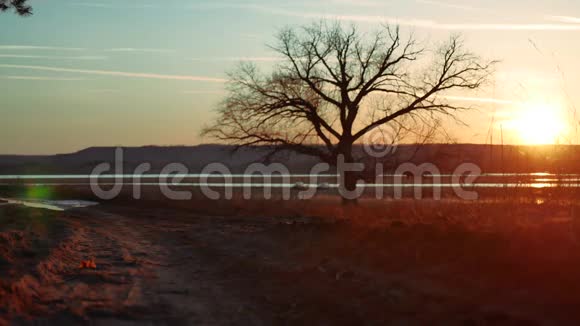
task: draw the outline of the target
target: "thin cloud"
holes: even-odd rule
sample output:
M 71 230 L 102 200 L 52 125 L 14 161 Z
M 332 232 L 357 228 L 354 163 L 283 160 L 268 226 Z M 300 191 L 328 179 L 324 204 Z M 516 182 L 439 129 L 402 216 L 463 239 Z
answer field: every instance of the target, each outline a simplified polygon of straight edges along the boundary
M 28 55 L 21 55 L 17 54 L 13 55 L 9 54 L 0 54 L 0 58 L 11 58 L 34 59 L 44 59 L 67 60 L 107 60 L 108 58 L 109 57 L 101 56 L 50 56 Z
M 365 7 L 377 7 L 384 6 L 389 3 L 382 2 L 363 0 L 330 0 L 329 2 L 336 4 L 342 4 L 354 6 Z
M 561 24 L 529 23 L 443 23 L 434 20 L 413 18 L 414 17 L 394 17 L 375 15 L 351 15 L 320 13 L 305 11 L 294 11 L 255 3 L 215 2 L 211 2 L 186 5 L 185 8 L 194 9 L 240 9 L 251 10 L 276 15 L 305 18 L 339 20 L 366 23 L 383 23 L 421 28 L 440 30 L 480 30 L 529 31 L 580 31 L 580 25 L 566 24 L 572 22 L 576 22 L 574 17 L 555 16 Z M 452 8 L 467 10 L 486 10 L 477 7 L 452 3 L 436 0 L 415 0 L 416 2 Z M 372 1 L 365 1 L 360 5 L 367 6 L 372 6 L 385 5 L 383 3 Z M 335 0 L 331 2 L 356 5 L 358 3 L 351 0 Z M 114 4 L 92 3 L 83 3 L 86 5 L 108 7 Z M 148 7 L 151 5 L 144 5 Z
M 337 20 L 366 23 L 383 23 L 421 28 L 441 30 L 493 30 L 516 31 L 580 31 L 580 25 L 562 24 L 524 23 L 525 24 L 507 23 L 441 23 L 434 20 L 383 16 L 375 15 L 347 15 L 320 13 L 313 13 L 292 11 L 278 8 L 255 5 L 247 5 L 239 8 L 246 8 L 271 14 L 294 17 Z
M 242 61 L 247 62 L 276 62 L 281 61 L 284 59 L 280 57 L 216 57 L 214 58 L 191 58 L 192 61 L 224 61 L 229 62 L 227 61 L 236 62 Z
M 163 49 L 143 48 L 111 48 L 113 49 L 108 49 L 104 51 L 111 52 L 136 52 L 155 53 L 173 53 L 177 51 L 170 49 Z
M 226 79 L 217 78 L 201 76 L 181 75 L 170 75 L 162 74 L 142 73 L 124 72 L 116 71 L 96 70 L 80 69 L 76 69 L 57 67 L 22 65 L 18 65 L 0 64 L 0 68 L 9 68 L 18 69 L 35 70 L 57 72 L 77 73 L 82 74 L 99 75 L 134 78 L 153 79 L 171 80 L 194 81 L 221 83 L 227 82 Z
M 19 80 L 24 80 L 45 81 L 78 81 L 87 80 L 85 79 L 79 78 L 57 77 L 35 76 L 22 76 L 12 75 L 10 76 L 0 76 L 0 79 Z
M 0 50 L 36 50 L 41 51 L 45 50 L 56 51 L 86 51 L 86 48 L 67 47 L 45 46 L 21 45 L 0 45 Z M 142 48 L 133 48 L 127 47 L 125 48 L 113 48 L 101 50 L 107 52 L 138 52 L 161 53 L 173 53 L 177 51 L 170 49 Z
M 194 9 L 245 9 L 268 13 L 269 14 L 306 18 L 339 20 L 368 23 L 386 23 L 396 25 L 407 26 L 430 29 L 445 30 L 494 30 L 517 31 L 580 31 L 580 25 L 574 25 L 570 23 L 580 23 L 580 18 L 561 16 L 552 16 L 552 20 L 561 24 L 527 23 L 443 23 L 432 20 L 409 17 L 393 17 L 374 15 L 348 15 L 295 11 L 254 3 L 217 2 L 209 3 L 188 4 L 185 8 Z M 465 10 L 485 10 L 483 9 L 468 5 L 451 3 L 437 0 L 414 0 L 420 3 Z M 352 0 L 332 0 L 331 2 L 353 5 L 372 6 L 379 6 L 385 4 L 377 1 L 366 1 L 359 3 Z M 72 4 L 87 6 L 109 8 L 116 8 L 114 3 L 84 3 L 81 2 Z M 145 4 L 135 6 L 149 8 L 154 5 Z
M 580 24 L 580 17 L 564 16 L 548 16 L 547 19 L 553 21 L 558 21 L 556 22 L 575 24 Z
M 414 19 L 386 17 L 382 16 L 364 16 L 342 15 L 318 15 L 320 16 L 308 15 L 313 18 L 317 17 L 351 21 L 366 22 L 381 22 L 398 25 L 432 29 L 447 30 L 500 30 L 523 31 L 576 31 L 580 30 L 580 26 L 557 24 L 507 24 L 485 23 L 440 23 L 435 21 Z
M 465 5 L 446 2 L 431 0 L 414 0 L 418 3 L 426 4 L 431 5 L 447 8 L 457 9 L 464 10 L 470 10 L 468 11 L 476 10 L 480 11 L 484 9 L 482 8 L 475 7 L 473 6 Z
M 66 51 L 82 51 L 87 50 L 84 48 L 64 47 L 46 46 L 42 46 L 22 45 L 0 45 L 0 50 L 45 50 Z
M 486 103 L 495 104 L 506 104 L 511 105 L 520 104 L 520 102 L 516 101 L 502 99 L 490 98 L 473 97 L 455 96 L 446 95 L 441 97 L 444 98 L 448 100 L 458 101 L 471 102 Z
M 73 2 L 68 4 L 69 6 L 80 7 L 100 8 L 109 9 L 141 9 L 160 8 L 160 5 L 148 4 L 123 4 L 119 5 L 118 3 L 111 3 L 89 2 Z
M 183 94 L 207 94 L 220 95 L 226 93 L 225 90 L 188 90 L 180 92 Z

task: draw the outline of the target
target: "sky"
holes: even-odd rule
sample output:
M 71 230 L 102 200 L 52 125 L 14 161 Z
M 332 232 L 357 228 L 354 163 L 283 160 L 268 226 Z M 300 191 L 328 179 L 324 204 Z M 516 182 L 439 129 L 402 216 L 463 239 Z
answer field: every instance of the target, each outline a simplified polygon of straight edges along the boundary
M 43 154 L 66 153 L 93 146 L 192 145 L 210 141 L 200 137 L 200 130 L 215 118 L 214 111 L 226 94 L 224 90 L 227 74 L 241 61 L 253 61 L 267 69 L 276 63 L 276 55 L 266 45 L 275 42 L 274 33 L 286 26 L 298 26 L 322 19 L 331 19 L 357 24 L 361 29 L 370 31 L 385 23 L 401 26 L 404 31 L 411 32 L 428 47 L 456 33 L 462 34 L 468 48 L 484 58 L 501 60 L 489 86 L 474 93 L 449 95 L 451 100 L 474 106 L 472 111 L 461 113 L 462 126 L 454 125 L 448 128 L 454 140 L 467 143 L 489 143 L 492 134 L 496 144 L 503 133 L 504 143 L 578 143 L 574 107 L 580 103 L 580 59 L 580 2 L 560 0 L 546 1 L 516 0 L 509 1 L 487 0 L 314 0 L 310 1 L 170 0 L 31 0 L 35 15 L 24 18 L 8 13 L 0 14 L 0 154 Z

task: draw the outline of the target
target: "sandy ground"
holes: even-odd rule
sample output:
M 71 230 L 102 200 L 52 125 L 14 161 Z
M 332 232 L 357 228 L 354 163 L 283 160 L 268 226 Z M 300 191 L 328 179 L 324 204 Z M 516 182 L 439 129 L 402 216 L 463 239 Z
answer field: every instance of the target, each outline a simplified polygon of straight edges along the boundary
M 347 221 L 318 218 L 291 217 L 211 216 L 183 208 L 174 208 L 154 203 L 121 202 L 63 212 L 55 212 L 11 206 L 0 206 L 5 228 L 0 228 L 0 324 L 61 324 L 66 323 L 123 324 L 260 325 L 264 324 L 369 325 L 547 325 L 574 324 L 580 320 L 577 308 L 580 303 L 580 250 L 560 223 L 510 234 L 509 238 L 495 232 L 469 230 L 448 221 L 429 224 L 393 220 L 380 227 L 362 227 Z M 33 216 L 47 222 L 35 227 L 10 228 L 6 216 Z M 79 269 L 79 262 L 94 257 L 97 269 Z

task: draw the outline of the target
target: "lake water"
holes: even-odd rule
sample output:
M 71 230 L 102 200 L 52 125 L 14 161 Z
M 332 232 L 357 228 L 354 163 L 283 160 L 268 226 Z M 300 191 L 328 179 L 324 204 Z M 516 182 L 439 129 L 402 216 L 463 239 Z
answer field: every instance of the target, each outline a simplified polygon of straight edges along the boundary
M 107 174 L 98 176 L 98 183 L 103 186 L 113 185 L 120 181 L 125 185 L 156 186 L 199 187 L 203 186 L 243 188 L 250 187 L 292 188 L 298 186 L 308 188 L 338 188 L 338 174 L 321 174 L 317 175 L 301 174 L 282 175 L 276 174 L 266 176 L 257 174 L 252 175 L 236 174 L 227 175 L 207 174 L 179 174 L 167 175 L 153 174 L 137 175 L 125 174 L 119 175 Z M 416 178 L 390 174 L 379 175 L 374 183 L 365 183 L 364 187 L 373 188 L 382 187 L 386 188 L 403 187 L 436 187 L 449 188 L 458 186 L 480 188 L 519 188 L 580 187 L 580 174 L 554 174 L 540 172 L 542 173 L 488 173 L 480 175 L 471 185 L 459 184 L 452 174 L 426 175 Z M 0 185 L 17 185 L 21 184 L 41 186 L 88 186 L 91 181 L 91 175 L 0 175 Z
M 64 211 L 68 209 L 77 208 L 82 208 L 99 205 L 95 202 L 79 200 L 43 200 L 12 198 L 4 198 L 0 197 L 0 200 L 4 201 L 3 205 L 22 205 L 27 207 L 36 208 L 46 209 L 56 211 Z

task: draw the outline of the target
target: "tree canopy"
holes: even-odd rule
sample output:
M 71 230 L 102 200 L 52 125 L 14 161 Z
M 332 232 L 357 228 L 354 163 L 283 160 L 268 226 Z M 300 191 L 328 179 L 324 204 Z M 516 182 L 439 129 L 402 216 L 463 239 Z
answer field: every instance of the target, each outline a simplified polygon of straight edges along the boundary
M 10 10 L 14 10 L 18 15 L 23 16 L 27 16 L 32 15 L 32 7 L 26 3 L 29 0 L 0 0 L 0 12 L 6 12 Z
M 243 63 L 229 74 L 228 95 L 219 108 L 217 122 L 205 129 L 204 134 L 224 142 L 245 146 L 256 145 L 272 145 L 275 150 L 290 150 L 318 157 L 332 165 L 341 154 L 348 163 L 354 161 L 352 154 L 353 144 L 360 142 L 375 129 L 401 127 L 411 129 L 427 125 L 435 126 L 439 116 L 455 116 L 458 110 L 469 109 L 447 99 L 445 95 L 454 90 L 474 90 L 480 88 L 490 76 L 494 62 L 485 60 L 466 50 L 460 36 L 451 36 L 448 41 L 432 49 L 423 48 L 412 35 L 404 37 L 398 27 L 384 26 L 372 33 L 363 33 L 354 25 L 346 27 L 339 23 L 322 22 L 297 28 L 286 28 L 277 33 L 277 41 L 271 47 L 281 58 L 270 73 L 263 73 L 254 63 Z

